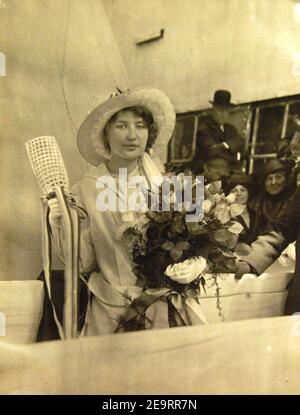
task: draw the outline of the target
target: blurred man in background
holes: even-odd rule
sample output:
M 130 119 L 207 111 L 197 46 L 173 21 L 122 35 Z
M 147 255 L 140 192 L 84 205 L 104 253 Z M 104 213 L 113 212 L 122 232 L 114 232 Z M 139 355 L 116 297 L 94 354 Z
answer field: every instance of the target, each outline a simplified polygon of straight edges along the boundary
M 214 98 L 211 102 L 212 106 L 212 113 L 209 115 L 200 119 L 198 128 L 197 137 L 196 153 L 194 159 L 195 161 L 200 160 L 206 163 L 208 162 L 211 164 L 220 165 L 222 176 L 224 164 L 226 164 L 225 172 L 227 176 L 230 175 L 236 164 L 241 158 L 241 153 L 244 148 L 244 140 L 239 134 L 234 126 L 228 122 L 230 112 L 234 106 L 231 102 L 231 92 L 224 90 L 217 90 L 214 94 Z M 212 169 L 216 172 L 216 167 Z M 229 174 L 227 174 L 227 170 L 229 170 Z

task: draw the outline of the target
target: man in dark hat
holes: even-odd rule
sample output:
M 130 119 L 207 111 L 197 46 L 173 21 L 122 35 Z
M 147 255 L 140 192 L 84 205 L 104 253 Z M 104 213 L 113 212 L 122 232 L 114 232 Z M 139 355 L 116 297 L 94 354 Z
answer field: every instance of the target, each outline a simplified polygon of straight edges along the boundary
M 211 115 L 202 118 L 200 121 L 197 134 L 197 140 L 196 153 L 194 159 L 194 163 L 198 160 L 206 161 L 213 159 L 222 159 L 227 161 L 228 166 L 233 167 L 233 164 L 240 160 L 240 154 L 244 148 L 244 140 L 239 134 L 234 126 L 228 122 L 229 115 L 230 111 L 234 105 L 230 102 L 231 98 L 230 92 L 225 90 L 216 90 L 213 101 L 209 101 L 213 104 Z

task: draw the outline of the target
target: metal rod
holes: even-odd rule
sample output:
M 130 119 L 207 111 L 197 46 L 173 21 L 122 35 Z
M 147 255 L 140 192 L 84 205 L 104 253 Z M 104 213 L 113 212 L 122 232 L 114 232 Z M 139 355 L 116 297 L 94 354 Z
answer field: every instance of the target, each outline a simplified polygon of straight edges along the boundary
M 256 154 L 249 156 L 250 161 L 252 158 L 253 160 L 258 159 L 271 158 L 275 158 L 277 157 L 277 153 L 268 153 L 264 154 Z
M 48 228 L 48 211 L 49 209 L 48 204 L 48 200 L 45 196 L 41 198 L 43 210 L 42 221 L 42 248 L 43 266 L 45 278 L 45 282 L 52 308 L 54 320 L 57 326 L 60 338 L 63 340 L 65 337 L 64 331 L 60 321 L 59 320 L 52 300 L 51 283 L 51 258 L 52 260 L 51 251 L 51 240 Z
M 246 123 L 244 130 L 245 134 L 245 150 L 249 150 L 248 149 L 250 146 L 250 139 L 251 125 L 253 116 L 253 112 L 251 110 L 249 104 L 244 110 L 244 117 L 247 112 L 247 116 Z
M 260 109 L 258 108 L 256 108 L 255 112 L 254 129 L 252 139 L 252 143 L 250 155 L 249 172 L 249 174 L 252 174 L 254 169 L 254 161 L 253 157 L 250 157 L 255 155 L 255 151 L 257 139 L 257 135 L 259 123 L 260 113 Z
M 283 121 L 281 134 L 281 138 L 284 138 L 286 134 L 287 129 L 288 119 L 290 104 L 286 104 L 285 108 Z
M 56 196 L 61 210 L 64 223 L 64 240 L 65 244 L 64 251 L 65 262 L 64 283 L 64 301 L 63 320 L 63 324 L 65 339 L 72 339 L 73 315 L 73 300 L 72 302 L 73 294 L 73 244 L 72 229 L 72 225 L 68 208 L 64 195 L 62 187 L 56 185 L 55 190 Z
M 72 225 L 73 251 L 73 255 L 72 288 L 72 337 L 76 338 L 78 334 L 78 290 L 79 268 L 79 220 L 78 213 L 76 209 L 70 207 L 70 216 Z

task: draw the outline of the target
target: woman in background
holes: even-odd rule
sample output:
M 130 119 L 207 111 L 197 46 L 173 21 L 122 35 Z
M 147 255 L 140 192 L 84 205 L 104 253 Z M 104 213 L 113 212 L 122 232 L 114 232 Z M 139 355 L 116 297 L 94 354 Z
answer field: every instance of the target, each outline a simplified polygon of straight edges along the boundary
M 245 206 L 245 208 L 241 215 L 240 215 L 235 219 L 242 225 L 244 229 L 239 236 L 238 242 L 241 243 L 251 244 L 256 238 L 259 233 L 259 229 L 257 220 L 257 216 L 255 210 L 250 206 L 250 202 L 253 197 L 253 177 L 243 174 L 235 174 L 230 177 L 227 183 L 226 188 L 226 194 L 235 194 L 235 203 L 237 203 Z
M 256 211 L 258 224 L 261 233 L 265 228 L 269 223 L 277 220 L 286 204 L 289 197 L 293 194 L 295 187 L 289 180 L 289 165 L 287 162 L 277 159 L 272 159 L 267 164 L 263 176 L 263 189 L 251 205 L 254 209 Z

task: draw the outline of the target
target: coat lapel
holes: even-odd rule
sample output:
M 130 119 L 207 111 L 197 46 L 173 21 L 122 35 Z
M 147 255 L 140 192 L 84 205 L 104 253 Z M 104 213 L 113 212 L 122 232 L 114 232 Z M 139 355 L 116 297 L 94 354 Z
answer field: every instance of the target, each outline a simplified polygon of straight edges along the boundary
M 221 129 L 218 123 L 213 120 L 215 119 L 211 118 L 210 117 L 208 124 L 208 126 L 212 133 L 215 138 L 220 142 L 224 141 L 224 133 Z

